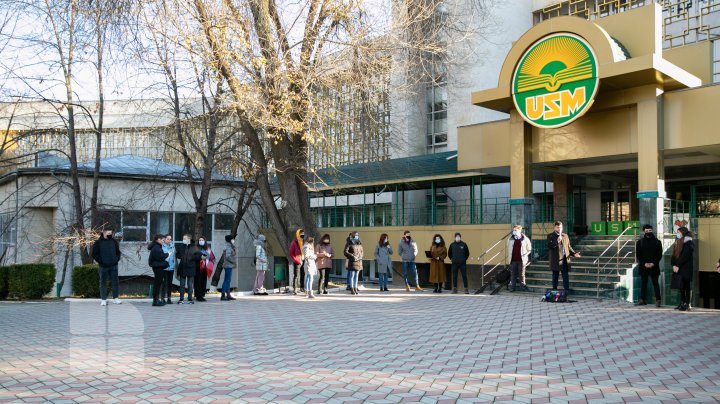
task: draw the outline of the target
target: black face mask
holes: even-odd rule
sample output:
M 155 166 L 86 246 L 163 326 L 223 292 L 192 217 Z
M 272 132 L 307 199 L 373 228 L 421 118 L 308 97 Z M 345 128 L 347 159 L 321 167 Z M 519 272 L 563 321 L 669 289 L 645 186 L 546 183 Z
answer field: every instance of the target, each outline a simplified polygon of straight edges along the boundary
M 300 237 L 300 239 L 304 239 L 305 235 L 304 237 L 304 234 L 301 234 Z
M 648 238 L 653 238 L 654 236 L 655 235 L 651 232 L 649 233 L 645 233 L 645 237 Z

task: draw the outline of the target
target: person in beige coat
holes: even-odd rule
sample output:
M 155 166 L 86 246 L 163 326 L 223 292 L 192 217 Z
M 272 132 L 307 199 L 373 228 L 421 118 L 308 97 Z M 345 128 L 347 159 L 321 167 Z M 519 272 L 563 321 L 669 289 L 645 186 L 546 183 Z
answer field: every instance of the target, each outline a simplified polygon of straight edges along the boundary
M 439 234 L 434 234 L 433 242 L 430 248 L 430 261 L 429 281 L 435 285 L 434 293 L 441 293 L 443 285 L 447 280 L 444 261 L 447 256 L 447 249 L 443 237 Z
M 518 224 L 513 227 L 512 235 L 508 238 L 507 247 L 507 261 L 510 267 L 511 277 L 510 292 L 515 291 L 517 282 L 519 279 L 520 287 L 527 292 L 528 289 L 526 285 L 525 270 L 528 264 L 532 248 L 532 244 L 530 238 L 523 234 L 523 227 Z

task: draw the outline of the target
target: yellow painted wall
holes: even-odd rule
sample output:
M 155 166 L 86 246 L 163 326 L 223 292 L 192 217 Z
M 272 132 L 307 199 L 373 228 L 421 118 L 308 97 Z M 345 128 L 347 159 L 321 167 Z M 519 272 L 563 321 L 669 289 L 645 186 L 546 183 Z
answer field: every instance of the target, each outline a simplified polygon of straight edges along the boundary
M 718 258 L 720 258 L 720 218 L 699 218 L 697 229 L 698 240 L 697 240 L 699 256 L 699 271 L 714 272 Z
M 662 17 L 655 5 L 651 5 L 638 8 L 592 21 L 607 31 L 610 36 L 622 44 L 633 58 L 645 55 L 649 55 L 655 53 L 658 47 L 661 49 L 661 42 L 657 42 L 657 38 L 662 36 L 660 21 Z
M 694 148 L 720 144 L 720 116 L 717 112 L 720 99 L 720 85 L 714 85 L 687 90 L 664 93 L 664 120 L 665 134 L 664 145 L 666 150 L 673 149 Z
M 711 41 L 703 41 L 693 44 L 667 49 L 663 51 L 663 58 L 694 75 L 702 80 L 702 85 L 712 83 L 713 70 L 712 69 L 712 45 Z
M 510 129 L 509 120 L 498 121 L 458 128 L 458 170 L 465 170 L 478 169 L 485 168 L 502 167 L 510 165 Z

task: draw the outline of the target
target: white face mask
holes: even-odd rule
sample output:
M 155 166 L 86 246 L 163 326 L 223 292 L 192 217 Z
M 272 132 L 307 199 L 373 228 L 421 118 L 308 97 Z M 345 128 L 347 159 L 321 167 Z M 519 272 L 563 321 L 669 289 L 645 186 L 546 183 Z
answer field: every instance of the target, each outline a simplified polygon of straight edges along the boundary
M 677 239 L 681 239 L 682 238 L 682 234 L 680 233 L 676 233 L 676 237 Z
M 183 244 L 188 245 L 190 244 L 190 240 L 188 239 L 183 239 Z
M 440 244 L 441 243 L 441 239 L 437 238 L 436 237 L 435 242 L 436 244 Z
M 514 229 L 513 234 L 515 237 L 520 237 L 521 232 L 517 230 L 515 230 Z
M 235 242 L 235 239 L 232 239 L 231 241 L 231 245 L 232 243 L 234 246 Z
M 461 238 L 462 237 L 459 236 L 455 237 L 455 241 L 458 242 L 462 241 L 461 240 Z
M 205 245 L 205 241 L 201 241 L 203 240 L 199 241 L 198 243 L 200 246 L 204 246 Z

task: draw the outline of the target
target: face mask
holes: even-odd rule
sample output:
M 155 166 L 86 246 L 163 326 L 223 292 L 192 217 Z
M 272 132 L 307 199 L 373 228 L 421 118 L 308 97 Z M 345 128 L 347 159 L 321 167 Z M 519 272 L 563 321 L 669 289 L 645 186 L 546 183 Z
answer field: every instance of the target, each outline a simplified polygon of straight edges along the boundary
M 682 238 L 682 234 L 680 233 L 676 233 L 676 237 L 677 239 L 681 239 Z
M 649 238 L 653 237 L 653 233 L 651 232 L 647 233 L 645 233 L 645 237 Z
M 355 235 L 354 238 L 355 241 L 359 241 L 360 239 L 361 238 L 357 235 Z
M 455 236 L 455 241 L 458 242 L 462 241 L 461 240 L 461 237 L 457 236 L 456 238 Z
M 441 243 L 441 239 L 437 238 L 436 237 L 435 242 L 436 244 L 440 244 Z
M 513 234 L 515 237 L 519 237 L 520 236 L 520 232 L 516 230 L 515 231 L 514 229 Z
M 405 236 L 406 240 L 410 241 L 411 240 L 411 236 L 409 235 L 407 235 Z
M 235 239 L 232 239 L 231 241 L 231 245 L 232 243 L 234 246 L 235 242 Z
M 197 243 L 201 246 L 204 246 L 205 245 L 205 241 L 199 241 L 199 243 Z
M 107 234 L 106 233 L 105 238 L 111 239 L 109 238 L 112 238 L 112 234 Z
M 190 240 L 188 239 L 183 239 L 183 244 L 188 245 L 190 244 Z
M 384 243 L 388 243 L 388 239 L 386 238 L 384 238 L 383 241 Z
M 329 242 L 329 239 L 324 239 L 323 242 L 325 244 L 329 244 L 330 240 Z
M 304 239 L 305 235 L 304 234 L 300 234 L 300 239 Z

